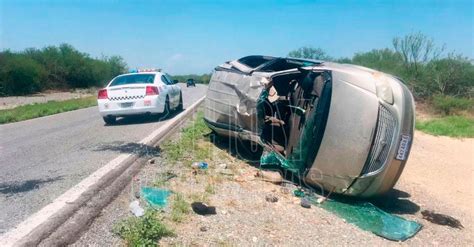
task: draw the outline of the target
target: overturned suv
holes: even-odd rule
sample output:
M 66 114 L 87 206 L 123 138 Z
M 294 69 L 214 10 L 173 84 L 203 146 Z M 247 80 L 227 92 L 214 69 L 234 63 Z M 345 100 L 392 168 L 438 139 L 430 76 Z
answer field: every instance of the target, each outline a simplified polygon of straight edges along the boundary
M 395 185 L 403 170 L 409 154 L 414 130 L 414 101 L 411 93 L 401 80 L 391 75 L 359 66 L 301 59 L 263 56 L 248 56 L 237 60 L 228 62 L 216 67 L 210 81 L 205 102 L 205 121 L 217 134 L 239 138 L 261 146 L 266 150 L 261 159 L 264 163 L 275 163 L 296 175 L 309 185 L 349 196 L 368 197 L 379 195 L 391 189 Z

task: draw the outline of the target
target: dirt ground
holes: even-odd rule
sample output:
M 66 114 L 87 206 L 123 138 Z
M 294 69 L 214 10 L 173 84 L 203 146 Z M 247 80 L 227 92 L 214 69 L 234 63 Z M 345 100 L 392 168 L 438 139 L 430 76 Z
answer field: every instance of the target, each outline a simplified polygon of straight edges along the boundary
M 175 230 L 177 236 L 160 239 L 159 244 L 165 246 L 179 245 L 216 246 L 250 245 L 255 246 L 273 245 L 277 246 L 352 245 L 429 245 L 472 246 L 474 242 L 473 237 L 473 198 L 474 139 L 459 139 L 432 136 L 417 131 L 409 161 L 401 178 L 393 190 L 384 197 L 371 201 L 385 211 L 420 223 L 424 226 L 418 234 L 404 242 L 393 242 L 357 228 L 331 213 L 313 205 L 310 209 L 300 207 L 300 200 L 292 195 L 294 185 L 278 185 L 264 181 L 260 178 L 254 176 L 258 169 L 247 162 L 232 155 L 228 147 L 220 145 L 213 146 L 213 158 L 208 161 L 210 167 L 207 171 L 194 174 L 188 163 L 167 164 L 161 157 L 155 157 L 155 164 L 147 164 L 123 193 L 112 203 L 104 209 L 102 214 L 73 246 L 116 246 L 125 244 L 119 237 L 111 232 L 112 226 L 120 220 L 130 216 L 128 205 L 135 197 L 140 186 L 152 184 L 163 172 L 172 172 L 179 176 L 170 180 L 165 186 L 175 192 L 183 194 L 189 202 L 199 200 L 216 207 L 217 215 L 201 216 L 191 212 L 180 222 L 174 222 L 165 216 L 170 214 L 170 208 L 164 210 L 165 222 Z M 424 219 L 420 213 L 425 209 L 448 215 L 460 220 L 464 228 L 458 229 L 432 223 Z M 278 198 L 278 202 L 270 202 L 265 199 L 270 196 Z
M 400 185 L 409 184 L 415 186 L 420 190 L 431 195 L 442 202 L 470 215 L 471 219 L 474 214 L 474 138 L 468 138 L 460 139 L 441 136 L 433 136 L 416 130 L 413 146 L 409 160 L 399 183 Z
M 10 109 L 18 106 L 37 103 L 44 103 L 50 101 L 61 101 L 78 98 L 90 96 L 95 94 L 96 89 L 85 89 L 83 90 L 75 90 L 71 92 L 62 92 L 52 91 L 46 92 L 25 96 L 18 96 L 0 97 L 0 110 L 6 109 Z

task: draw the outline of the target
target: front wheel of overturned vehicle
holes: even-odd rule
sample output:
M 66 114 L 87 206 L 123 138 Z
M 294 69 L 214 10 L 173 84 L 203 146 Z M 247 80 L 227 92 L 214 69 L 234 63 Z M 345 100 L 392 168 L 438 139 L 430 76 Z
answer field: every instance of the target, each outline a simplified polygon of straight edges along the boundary
M 116 123 L 116 117 L 114 116 L 107 116 L 103 117 L 104 122 L 108 125 L 112 125 Z

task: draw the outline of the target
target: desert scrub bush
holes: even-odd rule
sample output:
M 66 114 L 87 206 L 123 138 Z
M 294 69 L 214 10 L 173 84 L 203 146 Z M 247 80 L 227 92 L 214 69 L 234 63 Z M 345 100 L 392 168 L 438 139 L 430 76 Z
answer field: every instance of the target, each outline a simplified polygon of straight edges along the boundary
M 432 104 L 435 109 L 436 110 L 446 115 L 449 115 L 454 113 L 458 111 L 468 110 L 473 107 L 474 103 L 472 99 L 463 98 L 450 96 L 449 96 L 438 95 L 434 96 L 432 100 Z
M 147 209 L 145 213 L 142 217 L 130 217 L 114 225 L 113 229 L 113 233 L 117 234 L 126 241 L 129 246 L 157 246 L 157 241 L 164 237 L 170 236 L 174 236 L 174 232 L 165 225 L 162 221 L 159 214 L 155 211 L 151 209 Z

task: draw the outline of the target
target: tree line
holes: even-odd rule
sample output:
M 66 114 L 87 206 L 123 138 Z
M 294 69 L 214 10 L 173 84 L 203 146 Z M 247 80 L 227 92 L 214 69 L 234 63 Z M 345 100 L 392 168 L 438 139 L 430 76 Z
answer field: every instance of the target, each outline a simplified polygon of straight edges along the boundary
M 0 52 L 0 96 L 19 95 L 24 95 L 51 89 L 67 90 L 73 88 L 84 88 L 96 86 L 102 86 L 109 80 L 115 76 L 125 72 L 127 67 L 123 59 L 119 56 L 93 58 L 89 55 L 79 51 L 69 44 L 62 44 L 58 46 L 50 46 L 40 49 L 30 48 L 20 52 L 14 52 L 7 50 Z
M 335 58 L 331 56 L 321 48 L 303 47 L 289 52 L 288 57 L 305 58 L 353 64 L 367 67 L 394 75 L 402 79 L 410 89 L 416 98 L 420 100 L 430 99 L 443 97 L 446 98 L 463 98 L 472 99 L 474 92 L 474 65 L 472 60 L 465 56 L 451 52 L 446 52 L 446 47 L 443 45 L 437 45 L 432 38 L 418 32 L 401 37 L 397 37 L 392 40 L 392 47 L 381 49 L 374 49 L 370 51 L 357 53 L 351 58 Z

